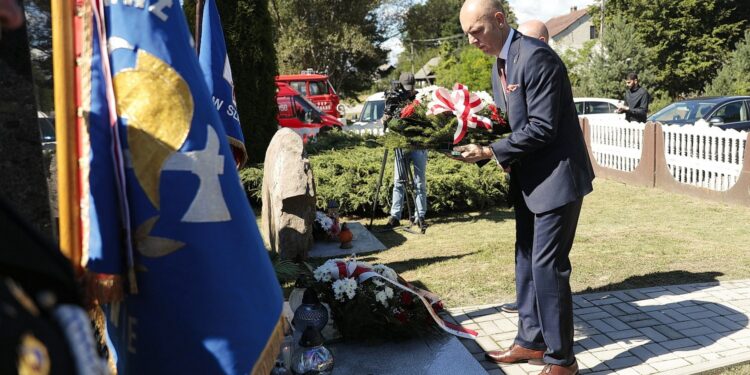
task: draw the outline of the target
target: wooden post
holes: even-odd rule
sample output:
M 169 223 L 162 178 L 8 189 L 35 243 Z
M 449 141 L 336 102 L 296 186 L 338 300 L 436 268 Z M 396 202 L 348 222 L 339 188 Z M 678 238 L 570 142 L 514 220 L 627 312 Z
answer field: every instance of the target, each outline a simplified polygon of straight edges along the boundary
M 200 47 L 202 31 L 202 19 L 205 5 L 204 0 L 196 0 L 196 7 L 195 30 L 195 37 L 194 35 L 196 53 L 199 55 L 200 53 Z
M 73 26 L 74 4 L 73 0 L 51 0 L 52 20 L 53 52 L 54 99 L 56 116 L 57 159 L 58 173 L 59 227 L 61 251 L 71 260 L 76 272 L 81 272 L 81 245 L 79 191 L 79 178 L 76 121 L 74 64 L 75 60 Z

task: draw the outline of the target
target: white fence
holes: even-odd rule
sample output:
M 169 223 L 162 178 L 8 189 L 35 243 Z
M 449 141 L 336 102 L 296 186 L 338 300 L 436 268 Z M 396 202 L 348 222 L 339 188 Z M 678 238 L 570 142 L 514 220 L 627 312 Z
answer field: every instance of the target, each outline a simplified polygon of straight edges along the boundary
M 725 191 L 729 189 L 737 182 L 742 169 L 747 136 L 747 132 L 739 132 L 735 130 L 724 130 L 714 127 L 696 124 L 695 126 L 663 126 L 665 156 L 668 168 L 671 174 L 678 182 L 718 191 Z
M 630 122 L 621 119 L 617 120 L 608 119 L 604 120 L 600 119 L 589 119 L 592 152 L 597 163 L 604 167 L 627 172 L 633 171 L 638 165 L 640 161 L 643 144 L 644 123 Z

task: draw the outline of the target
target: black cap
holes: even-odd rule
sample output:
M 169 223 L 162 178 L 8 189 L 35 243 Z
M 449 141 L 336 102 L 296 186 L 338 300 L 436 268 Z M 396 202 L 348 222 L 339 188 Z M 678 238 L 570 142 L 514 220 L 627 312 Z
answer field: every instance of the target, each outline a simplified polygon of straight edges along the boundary
M 407 72 L 402 72 L 400 76 L 399 81 L 401 83 L 405 90 L 410 91 L 414 90 L 415 80 L 414 74 Z

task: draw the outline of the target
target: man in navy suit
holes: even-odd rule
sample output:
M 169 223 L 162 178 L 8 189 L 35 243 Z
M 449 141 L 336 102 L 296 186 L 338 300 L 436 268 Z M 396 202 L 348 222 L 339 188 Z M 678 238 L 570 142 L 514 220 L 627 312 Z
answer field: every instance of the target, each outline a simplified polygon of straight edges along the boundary
M 472 145 L 456 147 L 462 154 L 459 160 L 471 162 L 494 158 L 511 176 L 511 191 L 516 220 L 516 284 L 519 312 L 518 332 L 514 344 L 508 349 L 485 353 L 489 359 L 499 363 L 513 363 L 542 359 L 546 365 L 541 374 L 577 374 L 578 368 L 573 351 L 573 309 L 569 281 L 571 270 L 569 254 L 574 238 L 583 197 L 592 191 L 593 172 L 577 117 L 566 69 L 563 62 L 553 50 L 540 40 L 523 36 L 507 24 L 501 2 L 497 0 L 466 0 L 460 14 L 461 25 L 470 42 L 486 54 L 497 58 L 499 89 L 495 96 L 496 105 L 507 113 L 512 132 L 509 136 L 487 147 Z
M 542 21 L 536 20 L 529 20 L 519 25 L 516 31 L 526 36 L 538 39 L 546 43 L 549 39 L 549 33 L 547 27 Z M 497 61 L 494 62 L 492 73 L 492 82 L 493 94 L 496 99 L 503 93 L 499 90 L 502 90 L 501 78 L 499 76 L 499 70 L 497 67 Z M 508 313 L 518 313 L 518 305 L 516 301 L 507 303 L 500 306 L 501 310 Z

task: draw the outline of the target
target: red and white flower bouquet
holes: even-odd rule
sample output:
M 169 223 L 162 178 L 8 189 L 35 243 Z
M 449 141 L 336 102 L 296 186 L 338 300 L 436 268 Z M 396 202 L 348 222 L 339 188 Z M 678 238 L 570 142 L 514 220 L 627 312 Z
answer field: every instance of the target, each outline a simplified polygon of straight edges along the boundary
M 335 325 L 344 338 L 361 339 L 391 339 L 406 338 L 441 330 L 463 337 L 474 338 L 477 333 L 443 321 L 436 312 L 442 310 L 442 303 L 436 295 L 415 287 L 403 279 L 390 267 L 380 264 L 370 264 L 352 259 L 330 259 L 313 271 L 314 280 L 311 287 L 317 292 L 320 299 L 330 307 Z
M 387 124 L 388 132 L 385 138 L 386 147 L 395 148 L 448 149 L 455 145 L 472 143 L 486 145 L 493 142 L 510 131 L 506 117 L 493 103 L 491 96 L 485 92 L 470 92 L 468 87 L 458 83 L 450 90 L 440 87 L 421 94 L 413 101 L 404 103 L 397 117 L 390 119 Z

